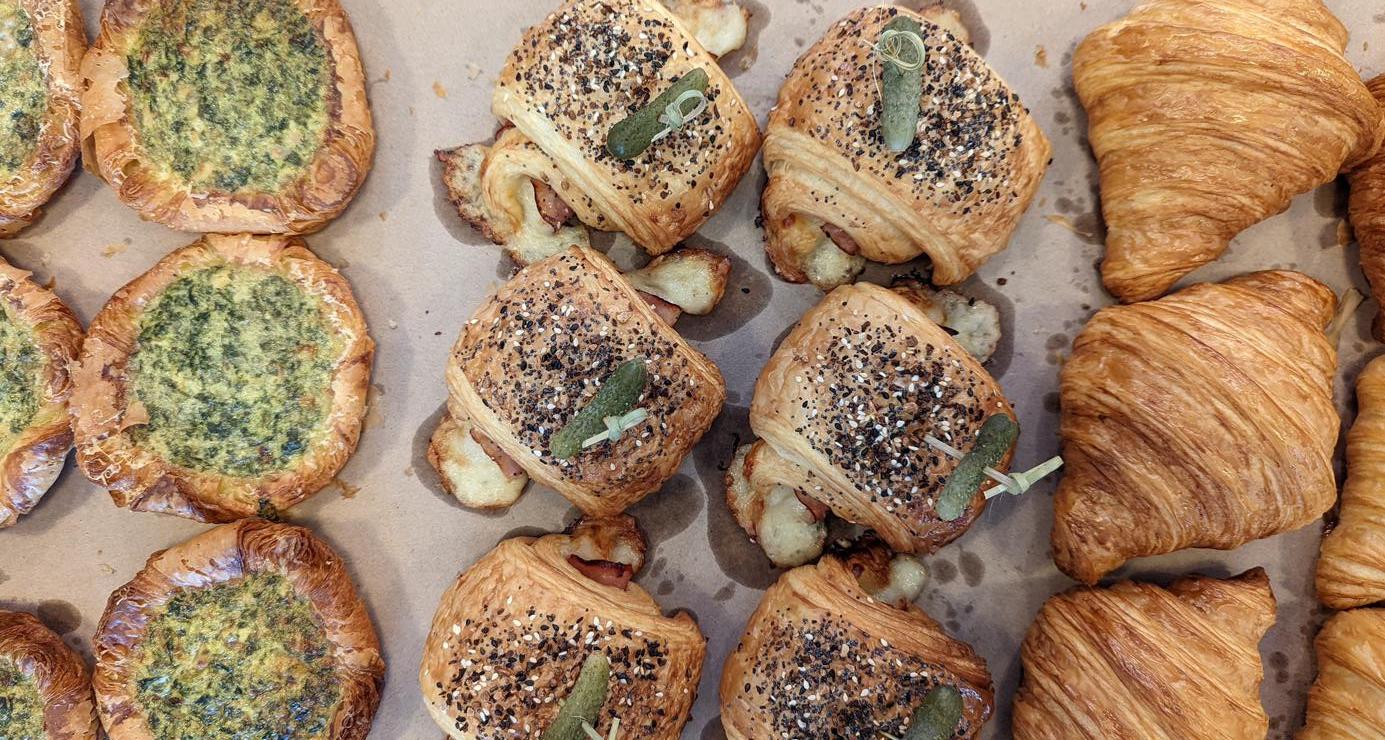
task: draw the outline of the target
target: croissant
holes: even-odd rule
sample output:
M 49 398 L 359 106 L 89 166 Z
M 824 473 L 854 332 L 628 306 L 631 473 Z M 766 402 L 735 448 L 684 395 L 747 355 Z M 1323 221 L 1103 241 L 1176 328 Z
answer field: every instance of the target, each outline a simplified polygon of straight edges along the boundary
M 907 553 L 932 552 L 962 535 L 982 512 L 986 502 L 979 485 L 951 518 L 942 517 L 938 497 L 959 463 L 926 440 L 931 436 L 963 451 L 973 449 L 986 419 L 1000 414 L 1013 422 L 1016 416 L 1001 388 L 973 356 L 928 316 L 912 286 L 890 289 L 864 283 L 838 287 L 804 316 L 767 363 L 756 382 L 749 423 L 759 439 L 742 448 L 727 473 L 727 501 L 738 522 L 780 566 L 800 565 L 818 556 L 826 537 L 822 521 L 826 511 L 873 530 L 895 550 Z M 1014 449 L 1011 442 L 991 467 L 1007 471 Z
M 1023 678 L 1014 703 L 1013 728 L 1015 740 L 1056 740 L 1126 738 L 1145 740 L 1184 740 L 1188 738 L 1264 740 L 1270 726 L 1258 694 L 1263 675 L 1258 644 L 1275 619 L 1275 601 L 1266 572 L 1258 568 L 1226 581 L 1198 576 L 1180 579 L 1167 588 L 1127 581 L 1105 588 L 1079 587 L 1049 599 L 1026 634 L 1021 651 Z
M 1364 740 L 1385 737 L 1385 609 L 1359 609 L 1335 615 L 1325 624 L 1315 642 L 1319 671 L 1318 676 L 1309 693 L 1306 725 L 1297 740 Z
M 778 273 L 791 282 L 812 282 L 825 291 L 854 279 L 868 260 L 898 265 L 925 254 L 932 262 L 933 281 L 940 285 L 962 282 L 990 257 L 1004 249 L 1040 184 L 1050 159 L 1051 146 L 1018 97 L 948 23 L 892 4 L 856 10 L 839 22 L 797 62 L 781 90 L 768 125 L 764 149 L 768 182 L 761 201 L 768 251 Z M 876 43 L 893 19 L 902 15 L 920 22 L 927 59 L 921 97 L 923 109 L 915 142 L 901 154 L 889 150 L 880 131 L 883 106 Z
M 1385 356 L 1374 360 L 1364 369 L 1357 382 L 1359 413 L 1348 435 L 1346 452 L 1348 473 L 1342 492 L 1340 518 L 1336 527 L 1323 541 L 1316 582 L 1319 599 L 1333 609 L 1346 609 L 1385 601 Z
M 472 144 L 436 154 L 443 162 L 444 183 L 459 214 L 494 242 L 504 245 L 518 265 L 530 264 L 570 246 L 588 244 L 584 225 L 602 231 L 622 231 L 651 254 L 662 254 L 693 233 L 720 208 L 750 166 L 761 142 L 754 116 L 714 58 L 696 39 L 695 29 L 656 0 L 570 0 L 548 18 L 530 28 L 508 58 L 492 99 L 492 112 L 504 123 L 493 145 Z M 707 74 L 706 109 L 626 161 L 607 151 L 607 137 L 612 128 L 649 104 L 681 77 L 699 68 Z M 738 8 L 727 17 L 744 22 Z
M 1075 87 L 1090 120 L 1090 143 L 1099 163 L 1103 212 L 1108 230 L 1102 274 L 1107 288 L 1124 302 L 1157 298 L 1182 276 L 1219 257 L 1239 232 L 1286 209 L 1293 197 L 1333 180 L 1339 172 L 1373 154 L 1385 133 L 1380 108 L 1344 54 L 1348 32 L 1319 0 L 1152 0 L 1116 22 L 1096 30 L 1078 46 L 1073 61 Z
M 1349 173 L 1349 218 L 1359 245 L 1361 266 L 1370 284 L 1377 303 L 1385 306 L 1385 149 Z M 1385 105 L 1385 74 L 1371 80 L 1367 86 L 1377 101 Z M 1372 330 L 1377 339 L 1385 341 L 1385 315 L 1378 314 Z
M 1304 526 L 1330 509 L 1337 497 L 1332 463 L 1339 421 L 1332 393 L 1337 354 L 1323 332 L 1337 302 L 1329 288 L 1297 272 L 1261 272 L 1214 284 L 1200 284 L 1158 301 L 1108 308 L 1098 313 L 1079 334 L 1061 374 L 1061 432 L 1066 473 L 1056 492 L 1052 546 L 1057 567 L 1076 579 L 1090 584 L 1131 558 L 1167 553 L 1188 547 L 1235 548 L 1246 542 Z
M 961 695 L 961 711 L 954 726 L 930 737 L 976 738 L 993 710 L 994 688 L 984 660 L 968 645 L 952 638 L 907 596 L 891 605 L 867 592 L 855 573 L 864 573 L 867 566 L 827 554 L 816 564 L 787 571 L 767 592 L 751 618 L 740 641 L 725 664 L 720 684 L 721 716 L 727 740 L 759 740 L 763 738 L 857 738 L 904 737 L 916 708 L 938 687 L 951 687 Z
M 688 718 L 702 670 L 706 643 L 693 618 L 684 612 L 666 618 L 651 595 L 629 580 L 643 566 L 645 542 L 630 516 L 579 522 L 570 534 L 506 540 L 463 573 L 441 598 L 426 643 L 418 680 L 431 716 L 450 737 L 462 740 L 523 736 L 536 737 L 554 724 L 589 655 L 605 655 L 610 676 L 590 722 L 604 739 L 618 718 L 622 737 L 676 740 Z

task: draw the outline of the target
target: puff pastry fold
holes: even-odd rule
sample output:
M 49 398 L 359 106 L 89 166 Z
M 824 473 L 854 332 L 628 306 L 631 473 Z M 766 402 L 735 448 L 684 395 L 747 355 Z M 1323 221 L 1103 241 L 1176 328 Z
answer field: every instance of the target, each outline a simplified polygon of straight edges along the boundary
M 1350 172 L 1348 178 L 1350 187 L 1349 218 L 1359 245 L 1361 267 L 1369 281 L 1377 304 L 1384 305 L 1385 289 L 1385 149 Z M 1385 74 L 1369 81 L 1368 88 L 1377 101 L 1385 105 Z M 1378 313 L 1372 330 L 1377 339 L 1385 339 L 1385 317 Z
M 1358 415 L 1347 437 L 1347 476 L 1341 494 L 1340 518 L 1336 527 L 1324 538 L 1317 570 L 1317 593 L 1323 603 L 1335 609 L 1345 609 L 1385 601 L 1385 358 L 1377 358 L 1366 367 L 1357 381 Z
M 1306 725 L 1297 740 L 1367 740 L 1385 737 L 1385 609 L 1359 609 L 1335 615 L 1325 624 L 1315 641 L 1319 669 L 1317 678 L 1309 693 Z
M 1293 197 L 1333 180 L 1341 170 L 1373 154 L 1384 132 L 1381 110 L 1344 54 L 1348 31 L 1319 0 L 1155 0 L 1091 34 L 1078 47 L 1073 60 L 1074 84 L 1089 117 L 1091 146 L 1099 162 L 1103 210 L 1108 230 L 1103 277 L 1109 291 L 1127 303 L 1158 297 L 1185 274 L 1219 257 L 1240 231 L 1286 209 Z
M 1076 337 L 1072 355 L 1061 371 L 1061 431 L 1066 472 L 1056 492 L 1052 550 L 1059 569 L 1088 584 L 1130 559 L 1193 547 L 1232 549 L 1252 540 L 1301 527 L 1317 519 L 1335 503 L 1336 489 L 1332 461 L 1339 423 L 1332 393 L 1337 354 L 1324 333 L 1337 301 L 1327 286 L 1296 272 L 1264 272 L 1192 287 L 1158 301 L 1108 308 L 1098 313 Z
M 1270 727 L 1258 693 L 1263 676 L 1258 644 L 1275 619 L 1275 601 L 1265 571 L 1257 569 L 1228 580 L 1189 576 L 1167 587 L 1124 581 L 1107 588 L 1080 587 L 1048 600 L 1025 636 L 1021 656 L 1025 673 L 1014 705 L 1013 730 L 1016 740 L 1055 740 L 1125 738 L 1148 740 L 1182 740 L 1198 738 L 1261 740 Z
M 23 731 L 18 715 L 31 708 L 41 715 L 44 740 L 97 740 L 99 731 L 96 708 L 92 691 L 90 673 L 82 658 L 36 618 L 26 613 L 0 610 L 0 675 L 11 670 L 32 681 L 39 706 L 16 706 L 24 701 L 0 705 L 4 712 L 5 724 L 0 725 L 6 736 L 20 738 Z M 0 686 L 13 702 L 12 686 Z

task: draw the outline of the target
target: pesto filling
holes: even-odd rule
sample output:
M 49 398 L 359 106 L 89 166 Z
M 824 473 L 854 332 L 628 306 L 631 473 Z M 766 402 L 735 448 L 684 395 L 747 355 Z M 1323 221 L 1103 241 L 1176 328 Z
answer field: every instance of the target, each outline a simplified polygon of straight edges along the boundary
M 133 678 L 139 704 L 153 736 L 161 740 L 192 740 L 207 737 L 280 740 L 326 737 L 341 694 L 328 639 L 309 602 L 295 592 L 287 579 L 280 574 L 256 573 L 235 582 L 181 592 L 171 598 L 161 611 L 152 616 L 136 655 Z
M 328 123 L 328 97 L 332 73 L 323 39 L 293 0 L 161 0 L 145 19 L 127 56 L 128 82 L 138 136 L 151 161 L 199 192 L 274 192 L 301 176 L 322 145 Z
M 34 333 L 28 325 L 17 321 L 7 307 L 0 310 L 0 453 L 9 451 L 19 435 L 33 420 L 40 407 L 42 358 Z
M 137 346 L 130 360 L 129 375 L 136 398 L 148 411 L 148 423 L 129 430 L 134 441 L 173 463 L 194 470 L 252 478 L 291 467 L 323 430 L 332 402 L 332 372 L 339 345 L 328 324 L 323 303 L 281 275 L 244 267 L 220 265 L 181 276 L 151 301 L 139 319 Z
M 40 64 L 33 26 L 27 13 L 14 2 L 0 0 L 0 179 L 6 179 L 16 174 L 35 149 L 47 106 L 47 86 L 44 72 Z
M 41 695 L 34 678 L 19 670 L 18 666 L 8 658 L 0 657 L 0 738 L 7 740 L 43 740 L 47 737 L 44 727 L 44 709 Z

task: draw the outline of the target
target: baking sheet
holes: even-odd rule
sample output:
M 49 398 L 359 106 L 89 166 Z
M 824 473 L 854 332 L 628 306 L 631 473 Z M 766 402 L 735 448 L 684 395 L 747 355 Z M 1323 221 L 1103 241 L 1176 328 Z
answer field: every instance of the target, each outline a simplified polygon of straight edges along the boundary
M 381 633 L 389 671 L 372 738 L 437 738 L 440 734 L 426 714 L 415 682 L 423 641 L 438 598 L 457 573 L 505 536 L 561 528 L 574 514 L 564 498 L 535 486 L 505 515 L 478 514 L 462 509 L 442 492 L 423 454 L 445 397 L 442 375 L 450 344 L 481 298 L 511 269 L 498 252 L 461 223 L 436 193 L 432 150 L 490 137 L 495 124 L 488 111 L 491 83 L 521 29 L 541 19 L 558 1 L 342 0 L 355 21 L 380 141 L 373 173 L 351 209 L 309 244 L 351 279 L 378 345 L 367 426 L 358 451 L 335 485 L 291 511 L 288 519 L 311 527 L 344 554 Z M 1095 168 L 1084 141 L 1085 119 L 1070 87 L 1070 52 L 1085 33 L 1127 12 L 1135 0 L 1054 0 L 1038 3 L 976 0 L 958 3 L 983 53 L 1020 94 L 1054 143 L 1054 164 L 1009 249 L 986 265 L 963 289 L 998 304 L 1005 317 L 1006 341 L 990 366 L 1013 401 L 1024 426 L 1016 464 L 1031 465 L 1057 452 L 1057 371 L 1076 332 L 1096 309 L 1109 302 L 1095 270 L 1101 251 Z M 699 698 L 684 737 L 720 738 L 716 690 L 721 665 L 774 573 L 729 517 L 722 498 L 721 471 L 745 425 L 754 378 L 776 343 L 819 294 L 772 277 L 755 223 L 764 176 L 758 165 L 695 241 L 733 256 L 734 269 L 727 299 L 714 317 L 684 319 L 678 327 L 725 371 L 729 396 L 724 415 L 663 491 L 634 508 L 654 547 L 640 582 L 667 608 L 692 610 L 710 642 Z M 193 536 L 207 526 L 171 517 L 122 511 L 70 465 L 37 510 L 0 536 L 0 608 L 34 611 L 84 654 L 109 593 L 130 578 L 150 553 Z M 985 737 L 1009 737 L 1010 703 L 1020 675 L 1018 647 L 1035 612 L 1049 595 L 1071 585 L 1048 559 L 1052 480 L 1019 499 L 997 499 L 966 536 L 927 560 L 933 578 L 920 604 L 986 658 L 1000 691 Z M 56 284 L 56 290 L 87 323 L 115 290 L 194 237 L 142 222 L 91 175 L 81 173 L 59 194 L 42 223 L 0 247 L 7 259 Z M 1262 645 L 1272 737 L 1289 737 L 1300 723 L 1312 671 L 1310 641 L 1324 614 L 1313 603 L 1311 586 L 1319 525 L 1227 552 L 1189 551 L 1140 563 L 1118 574 L 1163 578 L 1191 571 L 1227 576 L 1258 565 L 1268 568 L 1279 603 L 1279 619 Z M 1243 233 L 1223 260 L 1193 276 L 1206 281 L 1268 266 L 1301 269 L 1340 290 L 1366 287 L 1342 228 L 1345 192 L 1336 184 L 1297 199 L 1288 213 Z M 866 3 L 843 0 L 749 0 L 754 16 L 750 46 L 725 62 L 762 124 L 794 59 L 846 11 Z M 1328 0 L 1354 34 L 1349 55 L 1369 76 L 1385 63 L 1369 39 L 1385 30 L 1385 15 L 1372 0 Z M 1367 337 L 1372 304 L 1365 306 L 1344 333 L 1338 399 L 1349 419 L 1351 382 L 1377 348 Z M 96 29 L 100 3 L 82 0 L 90 34 Z M 911 268 L 869 270 L 877 282 Z M 617 253 L 629 254 L 628 245 L 607 238 Z

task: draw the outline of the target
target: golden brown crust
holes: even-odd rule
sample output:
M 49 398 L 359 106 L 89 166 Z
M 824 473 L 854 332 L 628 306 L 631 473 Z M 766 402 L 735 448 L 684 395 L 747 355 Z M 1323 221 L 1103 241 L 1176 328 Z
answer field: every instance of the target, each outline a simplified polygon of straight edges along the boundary
M 1385 151 L 1381 151 L 1349 173 L 1350 196 L 1349 201 L 1349 218 L 1359 245 L 1361 267 L 1369 281 L 1377 304 L 1385 306 Z M 1371 80 L 1367 86 L 1376 101 L 1385 106 L 1385 74 Z M 1379 312 L 1373 326 L 1373 333 L 1378 340 L 1385 340 L 1385 320 Z
M 289 236 L 211 235 L 173 252 L 113 296 L 91 324 L 75 374 L 76 388 L 71 402 L 78 463 L 90 480 L 107 487 L 117 505 L 135 510 L 164 512 L 208 522 L 231 521 L 256 514 L 264 502 L 283 512 L 328 484 L 354 451 L 362 428 L 374 344 L 367 332 L 363 314 L 344 275 L 309 251 L 302 239 Z M 175 280 L 194 270 L 220 264 L 252 266 L 279 274 L 322 303 L 328 321 L 342 344 L 332 368 L 332 406 L 323 425 L 325 433 L 308 447 L 291 468 L 254 477 L 238 477 L 182 467 L 138 446 L 125 431 L 147 420 L 132 390 L 126 364 L 137 348 L 138 319 L 147 305 Z
M 21 672 L 33 678 L 43 701 L 44 711 L 43 722 L 47 740 L 96 740 L 98 733 L 97 715 L 92 693 L 91 679 L 85 662 L 54 633 L 30 614 L 0 610 L 0 656 L 13 662 Z
M 806 469 L 820 484 L 812 494 L 841 518 L 872 528 L 898 552 L 931 552 L 962 535 L 985 507 L 980 487 L 961 517 L 948 523 L 937 516 L 935 498 L 958 463 L 929 446 L 923 437 L 932 435 L 962 450 L 969 449 L 984 420 L 995 413 L 1016 417 L 1001 389 L 980 364 L 908 299 L 879 285 L 859 284 L 837 288 L 799 322 L 764 368 L 757 382 L 750 414 L 751 427 L 782 459 Z M 1013 448 L 995 469 L 1008 470 Z
M 495 737 L 508 728 L 522 728 L 526 736 L 535 736 L 552 722 L 588 654 L 601 650 L 611 662 L 612 681 L 596 727 L 604 738 L 615 716 L 620 717 L 622 736 L 668 740 L 677 739 L 690 714 L 707 645 L 694 620 L 685 612 L 666 618 L 653 598 L 635 583 L 624 589 L 592 581 L 568 560 L 579 545 L 568 534 L 506 540 L 461 574 L 440 600 L 424 650 L 418 681 L 432 718 L 453 738 Z
M 748 169 L 761 143 L 755 118 L 727 76 L 676 16 L 656 0 L 571 0 L 527 32 L 510 55 L 491 100 L 494 114 L 515 127 L 503 133 L 483 166 L 482 177 L 487 211 L 507 225 L 491 224 L 491 235 L 511 233 L 523 219 L 526 190 L 518 185 L 532 178 L 543 181 L 564 199 L 584 224 L 603 231 L 622 231 L 652 254 L 662 254 L 696 231 L 725 201 Z M 687 72 L 700 67 L 709 74 L 708 110 L 628 163 L 617 160 L 604 151 L 608 131 Z
M 1324 538 L 1317 570 L 1316 585 L 1319 600 L 1333 609 L 1346 609 L 1385 601 L 1385 358 L 1377 358 L 1366 367 L 1357 381 L 1358 415 L 1348 435 L 1346 451 L 1347 477 L 1342 490 L 1340 519 L 1336 527 Z
M 124 51 L 136 36 L 147 12 L 158 5 L 156 0 L 107 0 L 102 15 L 100 32 L 80 67 L 87 87 L 82 99 L 81 135 L 87 167 L 113 187 L 120 199 L 143 217 L 182 231 L 310 234 L 343 212 L 363 183 L 370 168 L 375 146 L 375 136 L 366 93 L 364 73 L 352 25 L 338 0 L 294 0 L 322 36 L 334 77 L 328 103 L 329 118 L 324 143 L 299 179 L 276 192 L 194 192 L 187 183 L 161 174 L 144 152 L 130 110 L 125 79 L 129 76 Z
M 79 150 L 78 126 L 83 83 L 78 69 L 86 49 L 85 29 L 76 0 L 16 0 L 32 21 L 37 55 L 46 72 L 48 91 L 48 106 L 35 149 L 13 179 L 0 183 L 0 237 L 12 236 L 36 220 L 42 207 L 67 180 L 74 167 Z
M 1319 669 L 1318 676 L 1309 693 L 1306 727 L 1297 735 L 1298 740 L 1352 740 L 1378 737 L 1385 726 L 1385 609 L 1358 609 L 1335 615 L 1325 624 L 1315 641 Z
M 133 580 L 113 592 L 93 638 L 97 664 L 93 681 L 103 726 L 112 740 L 153 740 L 133 684 L 135 663 L 150 618 L 179 592 L 233 582 L 253 573 L 275 573 L 288 580 L 296 594 L 308 602 L 323 626 L 341 689 L 340 701 L 333 714 L 327 736 L 333 740 L 365 740 L 378 703 L 385 667 L 375 629 L 340 556 L 305 528 L 251 518 L 217 527 L 174 547 L 154 553 Z
M 82 344 L 83 330 L 77 318 L 55 294 L 33 282 L 29 273 L 14 267 L 0 258 L 0 298 L 16 320 L 32 328 L 43 362 L 39 406 L 32 420 L 0 458 L 0 529 L 13 525 L 23 515 L 31 511 L 58 476 L 73 445 L 73 437 L 68 417 L 68 403 L 73 389 L 68 367 L 76 360 Z
M 948 636 L 924 611 L 911 603 L 903 610 L 872 600 L 838 558 L 828 555 L 815 565 L 802 566 L 786 573 L 768 590 L 723 669 L 720 686 L 722 721 L 728 740 L 755 740 L 773 737 L 826 737 L 879 738 L 884 731 L 902 737 L 901 727 L 930 689 L 941 684 L 958 688 L 964 699 L 964 719 L 956 736 L 966 738 L 976 737 L 993 710 L 994 690 L 986 664 L 968 645 Z
M 525 469 L 529 476 L 561 493 L 588 514 L 601 517 L 618 513 L 663 485 L 718 415 L 725 397 L 725 383 L 717 367 L 669 327 L 603 255 L 590 249 L 575 248 L 523 269 L 488 299 L 461 331 L 445 373 L 452 401 L 470 417 L 476 428 Z M 649 377 L 642 404 L 650 418 L 613 443 L 599 444 L 564 462 L 549 454 L 549 441 L 593 395 L 620 363 L 645 358 Z
M 1335 179 L 1340 171 L 1373 154 L 1385 133 L 1381 109 L 1343 53 L 1348 37 L 1344 27 L 1319 0 L 1222 0 L 1213 4 L 1191 0 L 1153 0 L 1084 39 L 1073 59 L 1074 82 L 1090 121 L 1090 142 L 1100 164 L 1103 211 L 1108 229 L 1103 276 L 1108 289 L 1126 303 L 1159 297 L 1184 274 L 1218 258 L 1239 232 L 1286 209 L 1293 197 Z
M 1023 680 L 1014 707 L 1013 731 L 1016 740 L 1066 740 L 1110 738 L 1140 738 L 1144 740 L 1181 740 L 1185 738 L 1263 739 L 1270 727 L 1258 693 L 1263 677 L 1258 643 L 1275 620 L 1275 600 L 1264 569 L 1255 569 L 1230 580 L 1195 577 L 1181 579 L 1166 589 L 1150 584 L 1123 581 L 1108 588 L 1080 587 L 1048 599 L 1022 643 Z
M 793 282 L 811 280 L 827 290 L 846 279 L 839 276 L 823 281 L 805 264 L 824 237 L 821 227 L 827 224 L 848 234 L 866 259 L 897 265 L 925 254 L 931 259 L 935 283 L 960 283 L 990 257 L 1003 250 L 1041 183 L 1052 151 L 1048 141 L 1017 97 L 976 52 L 934 21 L 905 8 L 884 5 L 852 11 L 799 60 L 782 88 L 767 130 L 764 158 L 769 180 L 762 201 L 768 250 L 778 272 Z M 898 14 L 920 21 L 931 58 L 924 82 L 924 112 L 917 143 L 902 155 L 887 150 L 879 131 L 878 63 L 872 44 Z M 990 121 L 983 130 L 975 121 Z
M 1064 475 L 1056 494 L 1052 554 L 1061 571 L 1090 584 L 1129 559 L 1195 547 L 1232 549 L 1252 540 L 1295 529 L 1315 521 L 1335 503 L 1336 489 L 1332 460 L 1340 421 L 1332 397 L 1337 353 L 1322 331 L 1333 314 L 1337 299 L 1325 285 L 1297 272 L 1262 272 L 1215 284 L 1197 285 L 1158 301 L 1104 309 L 1080 333 L 1061 375 Z

